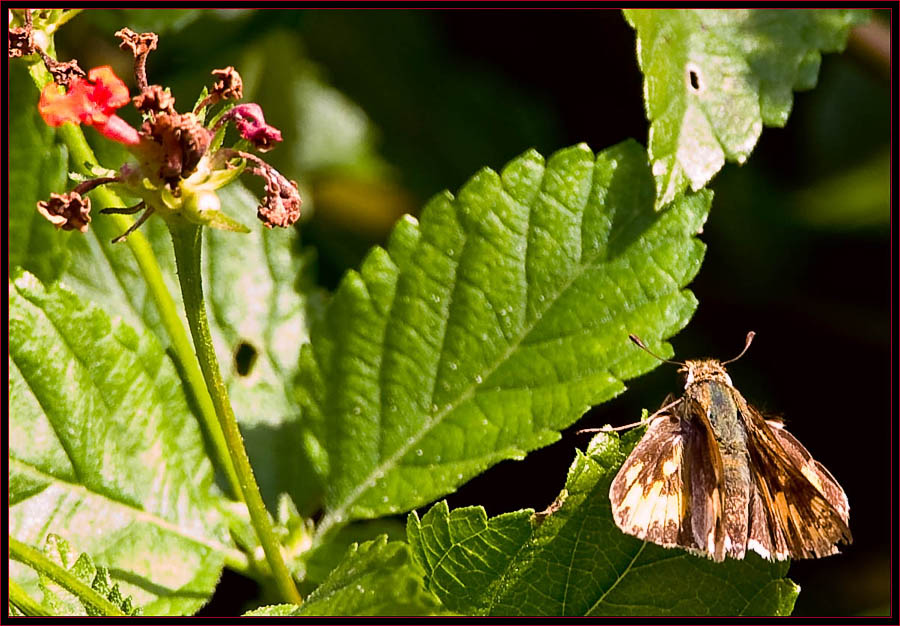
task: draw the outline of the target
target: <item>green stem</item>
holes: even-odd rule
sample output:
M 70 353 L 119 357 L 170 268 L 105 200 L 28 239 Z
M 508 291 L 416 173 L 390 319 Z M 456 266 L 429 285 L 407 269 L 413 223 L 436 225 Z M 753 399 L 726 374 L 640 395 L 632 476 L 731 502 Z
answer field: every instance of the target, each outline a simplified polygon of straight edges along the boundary
M 218 460 L 229 484 L 233 497 L 241 501 L 242 495 L 237 475 L 230 458 L 223 434 L 216 418 L 214 407 L 174 302 L 164 282 L 161 271 L 148 241 L 142 233 L 136 232 L 130 235 L 126 242 L 135 258 L 159 313 L 161 321 L 171 341 L 173 350 L 182 368 L 188 393 L 192 394 L 199 411 L 201 421 L 207 432 Z M 87 166 L 99 164 L 84 135 L 80 126 L 68 123 L 59 128 L 58 133 L 68 148 L 73 166 L 82 174 L 91 175 Z M 39 91 L 52 79 L 41 61 L 32 64 L 29 69 Z M 94 197 L 105 207 L 122 206 L 122 202 L 115 193 L 105 188 L 99 188 L 93 192 Z M 111 218 L 123 233 L 134 222 L 125 215 L 115 215 Z M 48 54 L 54 55 L 51 44 Z
M 92 589 L 89 585 L 80 580 L 67 570 L 49 559 L 39 551 L 9 536 L 9 557 L 27 565 L 36 571 L 46 576 L 70 592 L 77 596 L 80 600 L 89 604 L 106 616 L 122 616 L 126 614 L 112 603 Z
M 256 531 L 277 585 L 284 599 L 295 604 L 302 604 L 302 599 L 284 562 L 280 548 L 254 476 L 220 371 L 210 335 L 203 296 L 201 268 L 202 228 L 198 225 L 174 220 L 168 223 L 172 236 L 185 310 L 202 372 L 214 403 L 217 416 L 228 445 L 251 520 Z
M 28 595 L 22 587 L 11 578 L 8 581 L 9 601 L 20 611 L 27 616 L 38 616 L 43 617 L 52 615 L 54 614 L 44 607 Z
M 154 253 L 146 237 L 139 231 L 134 231 L 125 242 L 134 256 L 172 344 L 172 348 L 182 368 L 188 389 L 196 401 L 202 422 L 208 433 L 219 463 L 225 474 L 234 497 L 240 500 L 242 496 L 238 477 L 230 457 L 225 439 L 216 416 L 215 409 L 174 301 L 166 286 Z M 95 165 L 97 161 L 80 127 L 72 124 L 65 124 L 58 129 L 69 151 L 71 162 L 81 174 L 89 174 L 86 164 Z M 123 202 L 117 195 L 107 188 L 100 187 L 91 193 L 102 207 L 122 206 Z M 113 220 L 122 233 L 134 222 L 126 215 L 110 215 L 103 218 Z

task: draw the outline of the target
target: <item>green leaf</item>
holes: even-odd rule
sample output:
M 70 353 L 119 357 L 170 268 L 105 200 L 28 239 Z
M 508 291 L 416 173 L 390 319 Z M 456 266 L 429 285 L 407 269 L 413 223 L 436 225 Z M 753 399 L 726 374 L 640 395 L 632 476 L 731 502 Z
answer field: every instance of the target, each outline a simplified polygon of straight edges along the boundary
M 187 614 L 196 611 L 211 596 L 230 546 L 218 509 L 212 482 L 213 474 L 196 420 L 190 413 L 177 373 L 164 352 L 149 332 L 142 335 L 61 287 L 44 288 L 32 275 L 20 273 L 9 284 L 9 533 L 27 544 L 40 545 L 49 533 L 57 534 L 92 555 L 98 564 L 109 568 L 121 589 L 149 614 Z M 32 570 L 12 564 L 12 576 L 32 592 L 37 581 Z
M 260 608 L 245 615 L 250 616 L 370 616 L 431 615 L 445 613 L 437 599 L 424 587 L 422 570 L 411 556 L 409 546 L 404 542 L 389 542 L 386 535 L 375 540 L 351 546 L 343 560 L 301 606 L 279 605 Z
M 55 131 L 44 123 L 37 111 L 38 92 L 22 63 L 10 62 L 9 95 L 9 160 L 8 179 L 9 189 L 8 254 L 9 268 L 21 267 L 31 272 L 44 281 L 53 281 L 62 274 L 68 264 L 67 240 L 78 233 L 59 231 L 36 211 L 36 202 L 49 199 L 51 192 L 64 193 L 66 185 L 67 152 L 63 144 L 57 143 Z
M 310 285 L 311 260 L 309 253 L 300 251 L 296 229 L 266 229 L 258 224 L 247 235 L 204 229 L 203 271 L 210 329 L 233 407 L 241 425 L 254 470 L 267 501 L 273 505 L 279 492 L 288 492 L 305 513 L 318 492 L 313 473 L 302 455 L 300 430 L 295 422 L 300 411 L 291 395 L 299 345 L 307 340 L 305 313 L 312 289 Z M 165 347 L 169 340 L 160 320 L 158 311 L 129 247 L 109 242 L 119 234 L 111 220 L 99 215 L 85 235 L 78 233 L 68 243 L 74 260 L 63 278 L 67 287 L 83 298 L 102 306 L 108 312 L 121 315 L 130 326 L 152 330 Z M 151 243 L 169 291 L 184 318 L 171 238 L 163 220 L 152 218 L 141 228 Z M 238 216 L 254 215 L 258 201 L 242 184 L 236 183 L 218 191 L 224 212 Z M 234 357 L 241 351 L 251 356 L 249 369 L 241 369 Z
M 44 552 L 54 562 L 67 570 L 78 579 L 85 583 L 127 615 L 140 614 L 140 609 L 133 606 L 132 598 L 123 596 L 117 583 L 112 582 L 108 569 L 96 566 L 89 554 L 83 553 L 73 562 L 69 544 L 65 539 L 54 533 L 47 536 Z M 44 594 L 42 604 L 56 615 L 102 615 L 95 607 L 87 601 L 66 590 L 43 575 L 39 575 L 39 585 Z
M 357 272 L 347 273 L 301 355 L 300 398 L 311 434 L 306 443 L 326 486 L 326 512 L 319 533 L 344 521 L 409 510 L 433 500 L 503 459 L 524 457 L 527 452 L 558 440 L 559 430 L 572 424 L 586 409 L 623 391 L 625 380 L 653 368 L 658 362 L 629 343 L 628 332 L 638 333 L 666 352 L 658 340 L 672 335 L 687 323 L 697 302 L 683 287 L 699 269 L 705 247 L 694 238 L 705 220 L 712 194 L 689 195 L 661 214 L 652 209 L 653 188 L 645 151 L 635 143 L 627 142 L 595 155 L 584 145 L 559 151 L 547 162 L 533 150 L 510 163 L 500 174 L 483 169 L 454 196 L 439 194 L 424 209 L 420 226 L 411 217 L 398 223 L 386 251 L 376 247 Z
M 303 573 L 302 580 L 307 584 L 317 584 L 324 580 L 333 569 L 339 564 L 352 544 L 374 539 L 386 534 L 389 541 L 406 539 L 405 527 L 400 520 L 392 518 L 382 518 L 353 523 L 343 526 L 330 537 L 328 541 L 317 545 L 302 554 L 303 564 Z
M 644 101 L 650 125 L 649 147 L 657 191 L 656 207 L 665 206 L 689 186 L 694 190 L 702 189 L 724 164 L 726 159 L 743 164 L 755 146 L 764 125 L 782 127 L 786 123 L 793 101 L 792 91 L 814 88 L 821 59 L 820 52 L 842 51 L 850 26 L 868 20 L 868 10 L 797 10 L 625 9 L 625 17 L 636 30 L 638 59 L 644 75 Z
M 785 577 L 789 563 L 770 563 L 750 552 L 745 560 L 717 563 L 678 549 L 666 549 L 621 533 L 612 518 L 608 495 L 611 480 L 641 434 L 638 430 L 620 440 L 616 435 L 601 433 L 591 441 L 586 455 L 578 451 L 569 472 L 559 509 L 545 516 L 533 516 L 531 509 L 488 518 L 480 506 L 449 511 L 445 502 L 438 503 L 420 519 L 414 512 L 408 517 L 408 537 L 417 560 L 425 567 L 427 584 L 449 609 L 472 615 L 789 615 L 800 588 Z

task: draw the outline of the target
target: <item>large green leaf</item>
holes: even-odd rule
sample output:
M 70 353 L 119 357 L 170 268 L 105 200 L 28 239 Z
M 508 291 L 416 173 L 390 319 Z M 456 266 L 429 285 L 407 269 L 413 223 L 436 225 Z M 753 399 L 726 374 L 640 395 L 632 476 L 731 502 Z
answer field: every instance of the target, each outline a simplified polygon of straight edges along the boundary
M 822 53 L 843 50 L 850 25 L 868 20 L 867 10 L 794 10 L 628 9 L 624 15 L 636 31 L 638 60 L 644 75 L 644 101 L 650 125 L 649 147 L 657 191 L 657 207 L 665 206 L 689 186 L 695 190 L 702 188 L 728 160 L 743 163 L 752 151 L 765 125 L 781 127 L 786 123 L 793 101 L 792 91 L 815 87 Z
M 58 230 L 36 211 L 36 202 L 49 198 L 50 192 L 65 192 L 67 155 L 65 147 L 56 141 L 56 132 L 44 123 L 37 111 L 38 93 L 22 63 L 9 62 L 9 165 L 7 182 L 9 186 L 8 233 L 8 256 L 9 268 L 22 267 L 45 281 L 55 280 L 65 270 L 68 259 L 66 244 L 69 237 L 81 234 Z
M 389 542 L 386 535 L 372 541 L 352 545 L 344 558 L 321 585 L 313 592 L 301 606 L 287 605 L 278 605 L 266 607 L 250 612 L 248 616 L 360 616 L 432 615 L 445 612 L 433 594 L 424 588 L 423 571 L 413 558 L 407 543 L 398 541 Z
M 212 480 L 213 474 L 196 420 L 191 415 L 175 369 L 152 335 L 139 333 L 60 287 L 44 288 L 32 275 L 21 273 L 9 284 L 9 534 L 33 546 L 42 545 L 48 534 L 54 532 L 93 556 L 97 564 L 110 568 L 114 580 L 149 614 L 185 614 L 194 612 L 207 601 L 216 585 L 230 543 L 219 515 Z M 11 576 L 32 591 L 37 579 L 31 570 L 15 565 Z
M 410 510 L 446 493 L 500 460 L 521 457 L 560 438 L 558 431 L 573 423 L 586 409 L 623 391 L 623 380 L 651 369 L 657 362 L 631 345 L 626 334 L 635 332 L 655 343 L 686 325 L 697 302 L 683 287 L 699 269 L 705 247 L 693 237 L 703 225 L 711 198 L 708 192 L 686 197 L 663 214 L 653 211 L 653 185 L 644 149 L 629 141 L 595 156 L 584 144 L 560 151 L 547 162 L 533 150 L 510 163 L 499 175 L 485 168 L 454 196 L 439 194 L 424 209 L 420 226 L 411 218 L 398 223 L 386 251 L 376 247 L 359 270 L 346 275 L 301 355 L 301 400 L 311 432 L 306 444 L 324 480 L 327 512 L 319 532 L 347 520 Z
M 408 536 L 417 559 L 425 567 L 427 584 L 449 609 L 471 615 L 790 615 L 799 588 L 785 577 L 788 563 L 770 563 L 751 553 L 743 560 L 718 564 L 678 549 L 666 549 L 623 534 L 613 522 L 608 496 L 610 482 L 640 433 L 634 432 L 621 441 L 615 435 L 599 434 L 590 444 L 586 455 L 578 451 L 555 511 L 545 516 L 534 516 L 530 509 L 489 518 L 480 506 L 449 511 L 445 502 L 438 503 L 420 519 L 414 512 L 408 518 Z

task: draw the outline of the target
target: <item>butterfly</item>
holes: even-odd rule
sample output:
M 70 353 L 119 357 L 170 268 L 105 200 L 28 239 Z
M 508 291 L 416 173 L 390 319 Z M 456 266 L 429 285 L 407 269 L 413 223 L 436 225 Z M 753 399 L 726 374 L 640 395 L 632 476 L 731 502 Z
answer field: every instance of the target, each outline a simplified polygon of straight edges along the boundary
M 639 338 L 630 334 L 631 341 L 658 359 L 681 366 L 679 371 L 684 377 L 684 394 L 680 397 L 668 396 L 660 409 L 646 420 L 647 430 L 612 481 L 609 493 L 613 517 L 622 532 L 665 547 L 680 547 L 720 562 L 729 557 L 742 560 L 749 549 L 770 560 L 816 558 L 838 553 L 837 542 L 851 543 L 848 497 L 836 480 L 778 420 L 767 419 L 747 402 L 734 385 L 724 366 L 740 358 L 749 347 L 755 333 L 748 333 L 744 349 L 736 358 L 723 362 L 713 359 L 668 361 L 653 354 Z

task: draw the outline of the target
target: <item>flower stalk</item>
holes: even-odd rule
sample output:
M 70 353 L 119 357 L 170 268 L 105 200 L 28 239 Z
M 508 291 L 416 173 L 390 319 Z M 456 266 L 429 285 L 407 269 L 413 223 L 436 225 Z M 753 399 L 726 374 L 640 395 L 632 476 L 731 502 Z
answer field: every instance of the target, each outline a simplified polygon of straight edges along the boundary
M 16 37 L 16 56 L 39 55 L 50 81 L 43 85 L 38 110 L 46 123 L 59 129 L 81 174 L 96 175 L 96 161 L 78 125 L 91 125 L 105 137 L 124 145 L 135 158 L 115 171 L 105 170 L 101 176 L 80 182 L 70 193 L 56 194 L 38 204 L 38 211 L 58 228 L 86 232 L 91 221 L 89 191 L 105 206 L 101 211 L 125 229 L 112 243 L 128 242 L 146 278 L 183 365 L 190 385 L 194 386 L 201 411 L 236 496 L 245 503 L 279 591 L 286 601 L 296 604 L 303 602 L 287 567 L 253 473 L 219 367 L 210 335 L 203 297 L 201 263 L 202 226 L 247 233 L 247 227 L 223 213 L 216 192 L 246 171 L 266 179 L 265 196 L 258 208 L 258 216 L 267 228 L 291 226 L 300 216 L 301 201 L 296 184 L 255 155 L 222 146 L 226 124 L 232 123 L 241 137 L 240 145 L 249 144 L 263 153 L 283 140 L 280 131 L 266 123 L 262 110 L 257 104 L 226 105 L 208 126 L 204 124 L 208 108 L 225 100 L 242 98 L 242 80 L 233 67 L 212 72 L 217 81 L 195 110 L 181 115 L 175 108 L 175 101 L 168 89 L 149 83 L 146 71 L 147 56 L 158 45 L 156 33 L 136 33 L 125 27 L 116 33 L 122 48 L 133 53 L 135 79 L 140 92 L 135 98 L 108 65 L 83 72 L 75 62 L 59 63 L 34 42 L 30 19 Z M 153 214 L 163 218 L 171 232 L 184 304 L 196 358 L 190 356 L 191 349 L 149 245 L 137 228 Z M 141 112 L 143 122 L 137 130 L 115 113 L 130 102 Z M 115 192 L 119 189 L 140 200 L 133 207 L 124 207 Z M 127 216 L 142 211 L 136 222 Z
M 238 474 L 239 484 L 253 524 L 280 592 L 284 599 L 294 604 L 301 604 L 302 600 L 284 560 L 279 543 L 274 532 L 271 519 L 262 499 L 218 365 L 210 334 L 203 296 L 201 264 L 202 231 L 201 226 L 186 221 L 169 223 L 174 246 L 179 279 L 186 312 L 200 366 L 215 407 L 217 416 L 226 440 L 233 464 Z
M 172 297 L 165 284 L 161 270 L 148 240 L 140 232 L 136 232 L 126 240 L 135 259 L 152 298 L 160 315 L 161 321 L 172 343 L 173 350 L 183 369 L 188 389 L 196 400 L 202 422 L 216 453 L 218 465 L 222 468 L 234 497 L 242 501 L 242 493 L 237 474 L 232 463 L 225 439 L 215 414 L 215 410 L 191 344 Z M 73 163 L 83 175 L 89 172 L 84 164 L 97 165 L 97 161 L 80 128 L 71 124 L 66 124 L 59 129 L 60 135 L 66 145 Z M 101 187 L 94 192 L 98 201 L 108 207 L 122 206 L 122 202 L 116 194 L 107 187 Z M 133 227 L 133 221 L 125 215 L 111 215 L 121 231 L 126 231 Z

